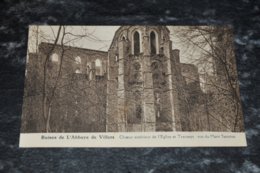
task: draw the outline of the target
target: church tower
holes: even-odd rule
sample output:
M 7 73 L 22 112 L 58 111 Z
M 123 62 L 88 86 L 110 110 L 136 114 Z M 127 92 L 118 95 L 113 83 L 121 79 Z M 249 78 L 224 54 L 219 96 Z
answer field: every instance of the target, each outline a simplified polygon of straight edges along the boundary
M 107 85 L 106 125 L 106 131 L 111 132 L 122 132 L 145 131 L 149 132 L 156 131 L 175 131 L 180 130 L 180 107 L 177 83 L 180 78 L 179 57 L 174 55 L 169 35 L 171 33 L 166 26 L 124 26 L 119 28 L 116 32 L 108 53 L 108 61 L 107 76 L 108 80 Z

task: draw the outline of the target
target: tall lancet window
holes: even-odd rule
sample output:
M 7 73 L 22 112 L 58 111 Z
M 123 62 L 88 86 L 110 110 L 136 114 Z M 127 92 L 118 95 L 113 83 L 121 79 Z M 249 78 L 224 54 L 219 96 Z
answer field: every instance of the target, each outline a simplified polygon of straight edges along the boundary
M 136 31 L 134 34 L 134 55 L 138 55 L 140 52 L 140 34 Z
M 154 32 L 152 31 L 150 34 L 150 50 L 152 55 L 156 54 L 156 36 Z
M 81 64 L 81 59 L 78 55 L 76 58 L 75 56 L 75 63 L 77 64 Z
M 59 57 L 57 53 L 53 53 L 51 57 L 51 61 L 54 62 L 58 62 L 59 61 Z
M 95 65 L 96 75 L 102 76 L 103 75 L 102 72 L 102 63 L 100 59 L 96 59 L 95 61 Z

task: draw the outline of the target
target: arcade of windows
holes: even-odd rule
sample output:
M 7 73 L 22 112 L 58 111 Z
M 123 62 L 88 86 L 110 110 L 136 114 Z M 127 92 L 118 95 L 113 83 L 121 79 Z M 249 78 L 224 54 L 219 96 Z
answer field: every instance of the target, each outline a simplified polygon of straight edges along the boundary
M 74 61 L 77 66 L 75 72 L 77 74 L 81 74 L 82 72 L 80 65 L 82 64 L 82 61 L 80 56 L 76 56 L 74 59 Z M 94 63 L 95 64 L 95 68 L 97 71 L 96 70 L 97 75 L 102 75 L 102 70 L 101 72 L 102 66 L 102 61 L 100 59 L 96 59 Z M 50 58 L 53 63 L 58 63 L 59 61 L 59 55 L 57 53 L 53 53 L 51 56 L 51 58 Z M 90 68 L 89 65 L 86 67 L 89 68 L 87 71 L 87 73 L 89 72 Z
M 133 35 L 133 54 L 135 55 L 139 55 L 141 52 L 142 51 L 141 46 L 141 37 L 139 32 L 137 31 L 135 31 Z M 157 54 L 158 52 L 158 39 L 156 33 L 153 31 L 151 31 L 149 37 L 150 35 L 150 54 L 153 55 Z

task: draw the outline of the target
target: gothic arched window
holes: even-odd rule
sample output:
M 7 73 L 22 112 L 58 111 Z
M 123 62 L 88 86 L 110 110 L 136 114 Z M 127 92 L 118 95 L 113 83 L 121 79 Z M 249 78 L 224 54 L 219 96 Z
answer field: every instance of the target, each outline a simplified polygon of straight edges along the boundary
M 80 69 L 76 69 L 75 73 L 78 74 L 82 73 Z
M 138 55 L 140 52 L 140 35 L 136 30 L 134 33 L 134 55 Z
M 95 62 L 95 67 L 96 75 L 102 75 L 102 63 L 100 59 L 96 59 Z
M 81 59 L 78 55 L 76 58 L 75 56 L 75 60 L 76 64 L 81 64 Z
M 156 52 L 156 36 L 154 32 L 152 31 L 150 34 L 150 50 L 152 55 L 156 54 L 157 50 Z
M 100 59 L 96 59 L 95 62 L 95 66 L 97 67 L 101 67 L 102 65 L 101 64 L 101 60 Z
M 126 39 L 126 38 L 124 34 L 121 38 L 121 40 L 125 41 Z
M 54 62 L 58 62 L 59 61 L 59 57 L 57 53 L 53 53 L 51 56 L 51 61 Z

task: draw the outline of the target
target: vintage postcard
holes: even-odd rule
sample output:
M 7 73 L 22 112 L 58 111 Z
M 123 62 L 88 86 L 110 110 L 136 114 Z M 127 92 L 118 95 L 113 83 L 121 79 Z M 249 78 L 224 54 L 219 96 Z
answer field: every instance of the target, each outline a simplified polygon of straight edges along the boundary
M 20 140 L 20 147 L 205 147 L 246 146 L 242 107 L 240 99 L 232 31 L 231 27 L 221 26 L 153 26 L 149 25 L 129 26 L 44 26 L 31 25 L 29 29 L 28 50 L 25 78 L 25 83 Z

